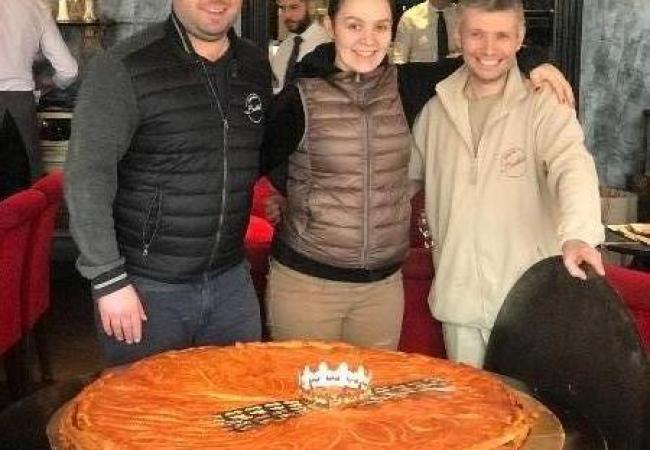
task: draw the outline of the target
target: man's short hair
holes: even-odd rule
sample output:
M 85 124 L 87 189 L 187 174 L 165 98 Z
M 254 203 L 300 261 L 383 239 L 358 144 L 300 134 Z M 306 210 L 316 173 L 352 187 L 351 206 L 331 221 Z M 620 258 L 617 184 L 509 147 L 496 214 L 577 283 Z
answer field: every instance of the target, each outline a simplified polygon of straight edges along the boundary
M 275 0 L 276 5 L 280 5 L 284 0 Z M 297 0 L 300 1 L 302 3 L 307 4 L 311 1 L 309 0 Z
M 496 11 L 513 10 L 515 9 L 523 11 L 524 7 L 523 4 L 523 0 L 459 0 L 458 6 L 462 8 L 476 8 L 488 11 Z
M 520 16 L 522 24 L 523 26 L 525 23 L 523 0 L 459 0 L 458 5 L 459 11 L 462 15 L 464 9 L 474 8 L 489 12 L 509 11 L 512 10 L 516 11 Z
M 514 10 L 520 12 L 523 18 L 524 13 L 524 4 L 523 0 L 459 0 L 458 6 L 461 10 L 469 8 L 475 8 L 490 12 L 497 11 L 507 11 Z

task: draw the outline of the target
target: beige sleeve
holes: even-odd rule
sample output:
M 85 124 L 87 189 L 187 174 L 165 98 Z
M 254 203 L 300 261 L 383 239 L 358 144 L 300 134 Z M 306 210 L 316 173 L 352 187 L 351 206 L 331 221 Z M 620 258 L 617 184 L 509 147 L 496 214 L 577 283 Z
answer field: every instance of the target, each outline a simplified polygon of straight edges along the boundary
M 398 64 L 404 64 L 409 61 L 411 46 L 411 32 L 408 18 L 406 16 L 402 16 L 398 24 L 396 31 L 395 38 L 393 42 L 393 63 Z
M 547 184 L 558 213 L 558 235 L 561 244 L 570 239 L 582 240 L 593 247 L 604 241 L 604 230 L 601 220 L 600 202 L 598 186 L 598 178 L 593 157 L 584 145 L 584 135 L 574 109 L 559 103 L 549 88 L 539 95 L 539 108 L 535 125 L 535 139 L 538 157 L 543 162 L 547 175 Z

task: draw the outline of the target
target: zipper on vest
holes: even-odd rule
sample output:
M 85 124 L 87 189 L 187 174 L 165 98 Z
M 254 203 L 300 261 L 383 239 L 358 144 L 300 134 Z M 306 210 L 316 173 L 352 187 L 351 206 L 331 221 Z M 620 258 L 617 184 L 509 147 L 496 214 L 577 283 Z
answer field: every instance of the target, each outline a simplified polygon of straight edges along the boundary
M 228 159 L 228 143 L 229 123 L 225 115 L 222 122 L 222 128 L 223 138 L 222 142 L 223 148 L 223 160 L 222 181 L 221 204 L 220 212 L 216 234 L 207 270 L 211 268 L 219 246 L 222 234 L 222 228 L 224 223 L 226 206 L 228 173 L 229 168 Z
M 215 109 L 221 115 L 222 131 L 222 149 L 223 158 L 222 181 L 221 203 L 217 229 L 215 233 L 215 238 L 206 270 L 210 270 L 214 261 L 221 239 L 226 207 L 228 172 L 229 168 L 228 159 L 228 135 L 229 131 L 228 112 L 224 110 L 217 92 L 217 89 L 212 81 L 211 76 L 206 67 L 204 62 L 199 57 L 199 62 L 207 82 L 209 90 L 214 102 Z M 226 85 L 230 86 L 229 73 L 230 64 L 226 69 Z M 227 102 L 226 107 L 230 106 Z
M 368 266 L 368 254 L 370 226 L 369 225 L 369 211 L 370 207 L 369 202 L 371 180 L 370 182 L 371 170 L 369 140 L 370 139 L 369 132 L 368 115 L 362 110 L 364 129 L 365 127 L 365 142 L 364 144 L 366 160 L 365 182 L 364 203 L 364 217 L 363 246 L 363 253 L 362 255 L 364 268 Z

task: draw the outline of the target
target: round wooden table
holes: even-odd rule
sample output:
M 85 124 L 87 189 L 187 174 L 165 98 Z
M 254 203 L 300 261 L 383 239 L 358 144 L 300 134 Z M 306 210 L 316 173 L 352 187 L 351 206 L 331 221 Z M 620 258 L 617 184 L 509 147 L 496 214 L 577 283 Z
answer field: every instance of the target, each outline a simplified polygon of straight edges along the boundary
M 524 405 L 535 410 L 538 415 L 537 421 L 534 424 L 532 429 L 521 450 L 564 450 L 565 434 L 560 420 L 547 408 L 543 404 L 524 393 L 517 391 L 520 399 Z

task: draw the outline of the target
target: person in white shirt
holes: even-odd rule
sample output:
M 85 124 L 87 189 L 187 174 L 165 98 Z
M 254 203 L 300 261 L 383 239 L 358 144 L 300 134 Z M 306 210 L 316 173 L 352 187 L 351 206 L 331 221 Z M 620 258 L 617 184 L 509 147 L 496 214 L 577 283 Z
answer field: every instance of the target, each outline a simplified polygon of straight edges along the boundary
M 0 5 L 0 181 L 5 188 L 5 193 L 21 187 L 15 184 L 29 183 L 31 178 L 39 175 L 40 171 L 36 117 L 36 106 L 33 92 L 36 86 L 44 93 L 56 87 L 65 88 L 77 78 L 78 66 L 62 38 L 53 19 L 50 7 L 40 0 L 1 0 Z M 33 63 L 41 54 L 49 61 L 54 70 L 53 76 L 40 77 L 37 86 L 33 77 L 32 70 Z M 25 161 L 25 156 L 29 166 L 27 180 L 17 174 L 17 165 L 19 160 Z
M 398 64 L 409 62 L 434 62 L 447 56 L 457 54 L 458 50 L 453 38 L 455 32 L 457 19 L 456 6 L 449 0 L 427 0 L 410 8 L 402 15 L 398 24 L 394 41 L 394 62 Z
M 287 74 L 291 75 L 294 65 L 319 45 L 331 41 L 329 34 L 321 24 L 311 18 L 309 14 L 309 0 L 277 0 L 279 15 L 289 33 L 286 39 L 282 41 L 276 53 L 270 61 L 275 80 L 275 92 L 281 90 L 287 81 Z

